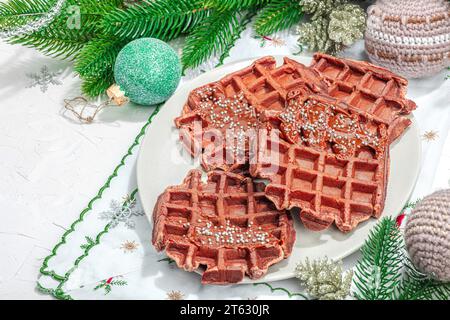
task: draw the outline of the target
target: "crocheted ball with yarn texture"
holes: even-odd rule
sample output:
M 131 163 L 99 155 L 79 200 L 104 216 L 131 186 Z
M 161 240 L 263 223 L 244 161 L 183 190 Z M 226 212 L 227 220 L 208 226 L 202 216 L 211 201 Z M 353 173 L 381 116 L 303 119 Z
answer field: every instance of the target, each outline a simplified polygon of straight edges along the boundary
M 450 189 L 436 192 L 424 198 L 415 208 L 408 217 L 405 229 L 405 239 L 407 250 L 414 265 L 422 272 L 429 275 L 438 280 L 445 282 L 450 282 Z
M 375 4 L 369 7 L 365 39 L 366 50 L 371 61 L 406 77 L 415 78 L 429 76 L 439 72 L 444 68 L 450 65 L 450 2 L 446 0 L 378 0 Z

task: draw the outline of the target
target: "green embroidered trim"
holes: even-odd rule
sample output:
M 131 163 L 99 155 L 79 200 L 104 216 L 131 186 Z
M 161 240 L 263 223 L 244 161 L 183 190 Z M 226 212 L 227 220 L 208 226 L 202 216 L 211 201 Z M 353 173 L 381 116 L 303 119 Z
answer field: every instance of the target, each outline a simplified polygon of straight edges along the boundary
M 276 288 L 272 287 L 269 283 L 265 283 L 256 283 L 252 285 L 256 286 L 260 285 L 264 285 L 267 287 L 271 290 L 271 293 L 278 291 L 281 291 L 287 294 L 289 298 L 296 297 L 294 296 L 299 296 L 305 299 L 305 300 L 309 300 L 309 298 L 305 295 L 301 293 L 292 293 L 288 290 L 284 288 L 278 287 Z
M 72 300 L 72 296 L 65 294 L 62 288 L 68 280 L 70 276 L 76 269 L 81 261 L 86 258 L 89 254 L 91 249 L 96 246 L 100 244 L 100 241 L 103 236 L 108 233 L 112 225 L 110 221 L 104 228 L 96 237 L 94 241 L 86 245 L 84 252 L 81 256 L 76 259 L 74 265 L 65 275 L 63 280 L 59 284 L 55 292 L 55 297 L 59 299 L 68 300 Z M 135 189 L 128 197 L 124 204 L 134 201 L 137 193 L 139 189 Z M 145 132 L 145 129 L 151 121 L 152 117 L 151 117 L 147 125 L 143 128 Z M 159 110 L 159 105 L 154 113 L 155 115 Z
M 57 254 L 58 248 L 62 245 L 66 243 L 66 239 L 68 235 L 75 231 L 75 227 L 84 220 L 85 215 L 92 210 L 92 206 L 97 200 L 101 199 L 104 191 L 109 188 L 111 182 L 118 174 L 119 169 L 125 165 L 125 162 L 128 157 L 133 154 L 133 149 L 139 145 L 141 139 L 145 134 L 147 128 L 151 123 L 153 119 L 158 113 L 160 109 L 161 105 L 158 105 L 153 112 L 146 123 L 141 129 L 139 133 L 136 137 L 133 143 L 129 148 L 126 154 L 124 155 L 119 164 L 115 169 L 113 173 L 109 176 L 106 182 L 99 190 L 96 196 L 92 199 L 90 201 L 85 209 L 81 212 L 79 217 L 70 227 L 63 235 L 60 241 L 53 249 L 50 255 L 45 258 L 39 272 L 43 275 L 48 276 L 59 282 L 67 280 L 66 278 L 67 272 L 65 276 L 58 275 L 57 273 L 52 270 L 47 270 L 49 261 Z M 90 245 L 85 249 L 85 254 L 93 247 Z M 83 259 L 79 258 L 75 261 L 76 265 Z M 133 193 L 136 194 L 137 190 Z M 98 235 L 97 238 L 98 241 Z
M 51 295 L 60 300 L 74 300 L 70 295 L 64 294 L 65 293 L 61 290 L 59 290 L 49 289 L 44 287 L 38 283 L 37 284 L 37 290 L 45 294 Z
M 410 201 L 403 207 L 402 212 L 408 209 L 412 209 L 416 207 L 416 205 L 423 199 L 421 198 L 418 199 L 414 201 Z

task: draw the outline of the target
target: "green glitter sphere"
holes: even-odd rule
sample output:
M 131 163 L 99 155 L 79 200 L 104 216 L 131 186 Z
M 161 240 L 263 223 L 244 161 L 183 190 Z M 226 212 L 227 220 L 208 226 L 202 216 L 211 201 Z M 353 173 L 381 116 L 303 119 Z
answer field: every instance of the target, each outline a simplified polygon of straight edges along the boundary
M 166 101 L 173 94 L 177 87 L 181 78 L 181 64 L 178 56 L 174 50 L 167 44 L 160 40 L 152 38 L 142 38 L 133 41 L 126 45 L 120 52 L 117 58 L 114 71 L 115 81 L 125 93 L 125 94 L 132 102 L 143 105 L 154 105 Z

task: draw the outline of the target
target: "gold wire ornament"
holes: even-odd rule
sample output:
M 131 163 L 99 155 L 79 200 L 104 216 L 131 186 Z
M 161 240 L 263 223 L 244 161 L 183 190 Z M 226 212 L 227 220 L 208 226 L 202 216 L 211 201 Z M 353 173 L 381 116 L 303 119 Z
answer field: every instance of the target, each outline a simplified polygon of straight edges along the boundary
M 93 122 L 96 117 L 101 111 L 107 107 L 114 105 L 120 107 L 124 105 L 130 101 L 125 95 L 118 85 L 114 84 L 106 91 L 107 95 L 109 99 L 99 104 L 92 103 L 87 99 L 83 97 L 79 96 L 72 99 L 64 99 L 64 108 L 78 118 L 80 122 L 88 124 Z

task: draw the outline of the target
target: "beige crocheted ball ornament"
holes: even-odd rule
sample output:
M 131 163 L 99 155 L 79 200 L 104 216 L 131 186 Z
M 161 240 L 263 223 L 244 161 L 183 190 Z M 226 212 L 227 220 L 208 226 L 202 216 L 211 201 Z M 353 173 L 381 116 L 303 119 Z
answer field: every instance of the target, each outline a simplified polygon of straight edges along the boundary
M 366 50 L 372 62 L 409 78 L 417 78 L 432 75 L 446 67 L 450 66 L 450 2 L 446 0 L 378 0 L 375 4 L 369 7 L 365 39 Z
M 450 282 L 450 189 L 434 192 L 432 195 L 426 197 L 416 206 L 407 219 L 405 230 L 405 239 L 407 250 L 414 265 L 422 272 L 429 275 L 438 280 L 445 282 Z

